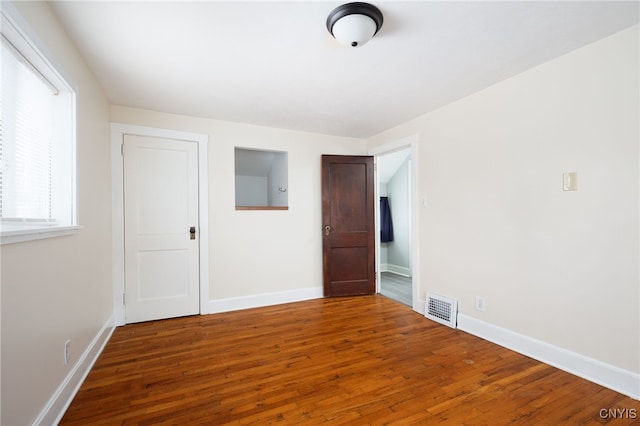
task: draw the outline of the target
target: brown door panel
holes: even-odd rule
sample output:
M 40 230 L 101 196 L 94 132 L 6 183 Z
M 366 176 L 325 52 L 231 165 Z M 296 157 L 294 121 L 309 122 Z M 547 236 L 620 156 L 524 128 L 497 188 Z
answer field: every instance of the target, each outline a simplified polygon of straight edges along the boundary
M 374 187 L 373 156 L 341 156 L 323 155 L 322 160 L 323 256 L 324 292 L 325 296 L 340 296 L 370 294 L 375 294 L 375 262 Z
M 348 247 L 352 246 L 356 247 L 360 246 L 367 247 L 369 240 L 367 233 L 362 232 L 354 233 L 341 233 L 332 231 L 332 235 L 327 237 L 329 240 L 332 247 Z
M 363 281 L 356 281 L 336 282 L 330 283 L 329 287 L 325 289 L 325 296 L 328 297 L 353 296 L 362 295 L 368 295 L 372 294 L 370 284 L 367 279 Z

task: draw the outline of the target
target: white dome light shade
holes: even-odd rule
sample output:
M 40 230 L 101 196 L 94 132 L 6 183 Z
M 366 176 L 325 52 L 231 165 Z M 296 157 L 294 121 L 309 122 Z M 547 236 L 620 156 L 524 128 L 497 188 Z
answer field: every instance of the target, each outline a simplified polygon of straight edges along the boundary
M 354 47 L 358 47 L 365 44 L 382 28 L 383 16 L 380 10 L 376 7 L 370 4 L 361 2 L 354 2 L 342 5 L 334 9 L 329 15 L 326 22 L 327 29 L 339 42 L 347 46 Z
M 333 25 L 333 36 L 343 45 L 354 47 L 359 47 L 365 44 L 373 37 L 376 32 L 376 23 L 370 18 L 368 16 L 356 14 L 351 14 L 340 19 Z

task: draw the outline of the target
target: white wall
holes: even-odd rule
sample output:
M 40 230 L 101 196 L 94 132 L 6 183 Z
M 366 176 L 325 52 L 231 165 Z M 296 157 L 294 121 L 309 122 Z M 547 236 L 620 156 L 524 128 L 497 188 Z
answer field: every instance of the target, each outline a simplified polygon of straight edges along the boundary
M 1 337 L 2 341 L 1 372 L 2 417 L 0 423 L 4 425 L 30 425 L 42 412 L 58 388 L 68 376 L 92 341 L 109 322 L 111 317 L 111 209 L 109 123 L 108 103 L 92 75 L 61 28 L 46 3 L 36 2 L 18 2 L 13 4 L 41 41 L 63 67 L 77 86 L 77 108 L 78 218 L 82 228 L 75 235 L 1 246 Z M 70 363 L 65 366 L 63 360 L 63 346 L 67 339 L 71 340 Z
M 387 187 L 394 232 L 394 241 L 387 243 L 388 254 L 387 263 L 390 271 L 406 275 L 411 276 L 410 260 L 411 256 L 410 216 L 409 183 L 410 176 L 409 163 L 408 158 L 399 168 L 392 178 L 388 182 Z
M 234 306 L 233 302 L 240 298 L 251 297 L 266 304 L 266 300 L 257 295 L 284 293 L 312 289 L 313 294 L 322 294 L 322 242 L 320 165 L 322 154 L 360 155 L 366 153 L 364 140 L 315 134 L 167 114 L 118 106 L 111 106 L 112 122 L 209 134 L 209 174 L 210 278 L 209 289 L 213 310 Z M 235 211 L 234 186 L 234 150 L 236 146 L 267 150 L 286 151 L 288 155 L 288 211 Z
M 637 26 L 580 49 L 369 139 L 369 148 L 417 134 L 420 140 L 418 194 L 426 198 L 428 207 L 419 209 L 419 298 L 424 299 L 427 289 L 457 299 L 462 314 L 636 374 L 640 371 L 639 200 L 639 36 Z M 562 173 L 577 171 L 579 187 L 577 192 L 562 192 Z M 486 309 L 483 313 L 474 309 L 474 296 L 486 297 Z
M 380 242 L 378 249 L 379 249 L 379 254 L 378 252 L 380 267 L 380 272 L 388 272 L 389 268 L 388 267 L 388 250 L 389 242 Z M 380 183 L 378 189 L 378 197 L 384 197 L 388 196 L 387 183 Z M 381 226 L 378 224 L 378 228 Z M 378 201 L 379 204 L 379 198 Z
M 268 201 L 270 206 L 288 206 L 288 162 L 286 153 L 279 153 L 274 155 L 274 159 L 268 178 Z M 280 191 L 281 184 L 287 191 Z
M 235 195 L 235 203 L 239 206 L 268 206 L 268 178 L 259 176 L 249 176 L 235 175 L 235 186 L 236 190 Z

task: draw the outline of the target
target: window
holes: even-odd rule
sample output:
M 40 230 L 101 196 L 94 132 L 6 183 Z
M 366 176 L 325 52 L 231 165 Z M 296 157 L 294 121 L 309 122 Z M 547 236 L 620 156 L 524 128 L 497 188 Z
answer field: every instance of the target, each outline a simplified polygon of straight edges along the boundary
M 2 242 L 13 242 L 58 235 L 76 227 L 75 184 L 75 92 L 36 45 L 3 9 L 1 30 L 2 34 L 0 78 L 1 83 L 0 108 L 0 218 Z
M 235 147 L 235 182 L 236 210 L 288 210 L 288 205 L 288 157 L 286 152 L 239 148 Z

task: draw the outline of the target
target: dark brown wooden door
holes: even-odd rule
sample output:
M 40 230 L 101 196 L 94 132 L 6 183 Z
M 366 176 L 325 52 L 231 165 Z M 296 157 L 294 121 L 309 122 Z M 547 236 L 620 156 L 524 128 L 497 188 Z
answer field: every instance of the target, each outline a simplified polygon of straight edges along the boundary
M 324 295 L 328 297 L 371 294 L 376 292 L 375 277 L 374 168 L 373 156 L 344 156 L 322 155 L 323 265 L 323 277 Z

